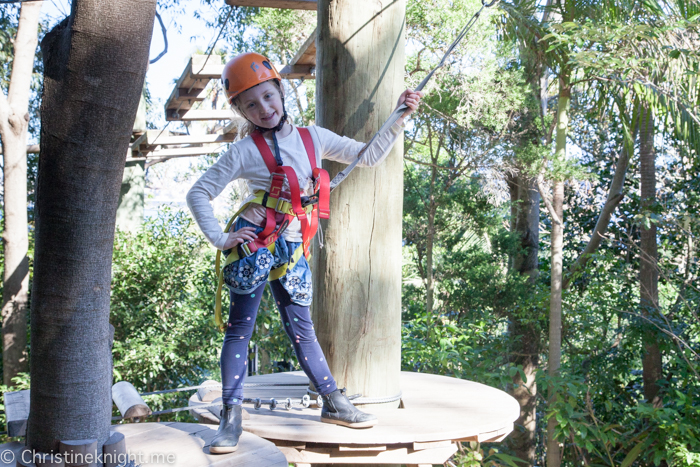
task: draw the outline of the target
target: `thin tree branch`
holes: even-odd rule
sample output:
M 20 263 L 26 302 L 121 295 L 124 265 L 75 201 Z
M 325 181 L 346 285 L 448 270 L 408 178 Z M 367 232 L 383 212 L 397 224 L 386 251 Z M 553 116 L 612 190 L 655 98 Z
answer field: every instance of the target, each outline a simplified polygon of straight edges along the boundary
M 536 185 L 540 194 L 551 217 L 553 222 L 558 225 L 562 225 L 561 221 L 557 215 L 549 197 L 549 193 L 543 188 L 541 177 L 536 177 Z
M 159 13 L 156 11 L 155 15 L 158 20 L 160 24 L 164 42 L 164 49 L 158 56 L 153 59 L 149 61 L 149 64 L 154 64 L 166 54 L 168 50 L 167 30 L 161 17 Z
M 564 278 L 563 287 L 566 290 L 570 286 L 573 276 L 585 267 L 599 247 L 602 239 L 606 232 L 613 213 L 620 202 L 624 197 L 623 187 L 631 152 L 631 147 L 634 143 L 639 128 L 636 124 L 631 138 L 632 142 L 627 141 L 623 143 L 608 194 L 606 202 L 602 209 L 591 237 L 586 247 L 566 273 Z
M 404 160 L 406 160 L 415 163 L 413 164 L 423 165 L 427 167 L 431 167 L 442 170 L 459 171 L 462 169 L 459 167 L 445 167 L 441 165 L 437 164 L 431 164 L 427 162 L 423 162 L 408 156 L 403 156 Z

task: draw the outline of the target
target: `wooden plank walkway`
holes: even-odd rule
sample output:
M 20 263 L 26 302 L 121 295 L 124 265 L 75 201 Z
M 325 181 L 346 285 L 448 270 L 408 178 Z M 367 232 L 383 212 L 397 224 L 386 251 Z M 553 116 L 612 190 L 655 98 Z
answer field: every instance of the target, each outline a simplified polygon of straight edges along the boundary
M 270 410 L 266 405 L 256 411 L 251 405 L 244 405 L 251 418 L 243 422 L 244 430 L 274 442 L 292 463 L 302 464 L 327 463 L 333 464 L 396 463 L 414 465 L 443 463 L 457 451 L 456 441 L 499 442 L 512 431 L 514 421 L 518 418 L 520 411 L 517 401 L 504 392 L 479 383 L 442 376 L 405 372 L 401 372 L 402 409 L 378 409 L 369 404 L 361 409 L 376 414 L 379 420 L 378 425 L 370 429 L 356 430 L 320 422 L 320 409 L 295 407 L 288 411 L 283 409 Z M 244 397 L 267 399 L 272 398 L 282 401 L 287 398 L 297 401 L 307 392 L 305 386 L 261 386 L 244 388 Z M 308 379 L 301 371 L 248 377 L 245 383 L 274 384 L 308 384 Z
M 288 463 L 282 452 L 272 443 L 249 433 L 243 433 L 238 450 L 232 454 L 216 455 L 209 453 L 209 445 L 216 432 L 216 426 L 182 423 L 131 423 L 133 424 L 114 425 L 111 429 L 125 435 L 126 446 L 137 465 L 152 465 L 163 464 L 173 467 L 288 467 Z M 0 445 L 0 467 L 15 467 L 15 462 L 8 462 L 11 458 L 18 459 L 25 447 L 23 443 L 14 442 Z M 2 453 L 8 450 L 12 452 L 12 456 Z
M 262 7 L 288 9 L 292 9 L 317 10 L 317 0 L 226 0 L 226 4 L 233 6 Z
M 230 110 L 208 110 L 192 109 L 195 103 L 202 101 L 206 98 L 206 89 L 211 81 L 219 81 L 225 65 L 221 56 L 217 55 L 210 55 L 194 54 L 190 59 L 183 72 L 174 87 L 165 105 L 165 116 L 167 121 L 192 121 L 215 120 L 226 120 L 231 118 L 233 114 Z M 315 30 L 291 62 L 286 66 L 275 65 L 281 76 L 287 79 L 314 78 L 315 62 Z

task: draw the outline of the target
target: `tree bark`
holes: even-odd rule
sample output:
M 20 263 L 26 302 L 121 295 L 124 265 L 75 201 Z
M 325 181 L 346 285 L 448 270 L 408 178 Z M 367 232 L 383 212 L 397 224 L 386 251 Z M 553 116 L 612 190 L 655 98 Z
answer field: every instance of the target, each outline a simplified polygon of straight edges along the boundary
M 648 228 L 642 224 L 640 231 L 640 306 L 643 316 L 654 316 L 658 314 L 658 284 L 656 224 L 651 222 Z M 642 212 L 647 214 L 651 212 L 656 201 L 656 191 L 654 135 L 655 131 L 653 114 L 651 108 L 645 108 L 642 116 L 640 134 L 641 207 Z M 660 350 L 653 331 L 647 331 L 644 337 L 643 373 L 644 393 L 646 400 L 658 407 L 662 404 L 659 395 L 660 388 L 657 382 L 662 376 L 662 359 Z
M 434 290 L 435 286 L 434 275 L 434 248 L 436 232 L 435 227 L 435 219 L 437 208 L 435 197 L 435 184 L 437 177 L 437 156 L 432 161 L 430 190 L 428 200 L 428 219 L 426 237 L 426 312 L 429 319 L 432 319 L 434 304 Z
M 331 219 L 324 225 L 325 249 L 315 248 L 314 269 L 314 316 L 318 337 L 332 372 L 340 387 L 346 386 L 349 392 L 371 397 L 392 396 L 399 393 L 401 334 L 401 271 L 403 175 L 402 155 L 403 147 L 401 137 L 384 163 L 378 167 L 354 171 L 331 196 Z M 318 124 L 339 134 L 367 142 L 393 110 L 403 87 L 404 66 L 405 1 L 385 3 L 374 0 L 322 0 L 318 2 L 317 89 L 316 120 Z M 332 176 L 343 168 L 341 164 L 324 161 L 324 166 Z M 399 406 L 396 400 L 389 407 Z
M 116 212 L 127 150 L 146 71 L 156 0 L 75 0 L 72 5 L 71 15 L 53 29 L 42 41 L 45 71 L 42 105 L 41 147 L 37 185 L 35 266 L 31 310 L 31 409 L 28 422 L 28 447 L 43 452 L 54 451 L 59 440 L 97 439 L 100 447 L 108 437 L 111 419 L 111 391 L 112 373 L 111 346 L 113 331 L 109 323 L 111 267 Z
M 3 350 L 3 383 L 11 387 L 13 378 L 19 373 L 28 371 L 27 346 L 27 317 L 29 277 L 27 207 L 27 134 L 29 118 L 28 113 L 31 79 L 38 40 L 38 19 L 43 2 L 22 3 L 16 38 L 14 42 L 14 54 L 11 77 L 7 98 L 0 92 L 0 136 L 4 154 L 4 231 L 3 235 L 4 255 L 2 320 Z
M 548 374 L 551 379 L 559 375 L 561 356 L 562 295 L 563 263 L 563 235 L 564 231 L 563 216 L 564 182 L 560 177 L 554 183 L 551 215 L 553 219 L 551 231 L 551 283 L 550 306 Z M 560 78 L 560 87 L 557 114 L 555 161 L 563 162 L 566 158 L 566 146 L 569 118 L 568 114 L 570 99 L 570 88 L 568 75 L 563 72 Z M 552 416 L 548 419 L 547 430 L 547 467 L 559 467 L 561 463 L 561 452 L 559 444 L 554 435 L 557 424 L 556 418 Z M 556 403 L 558 397 L 554 387 L 550 385 L 548 401 L 550 408 Z
M 540 343 L 540 334 L 531 316 L 513 315 L 509 321 L 509 333 L 513 347 L 511 354 L 512 363 L 522 367 L 524 377 L 518 372 L 513 378 L 513 387 L 512 394 L 521 406 L 520 416 L 515 423 L 515 428 L 507 441 L 515 456 L 523 460 L 522 465 L 536 465 L 536 414 L 537 392 L 536 373 L 539 365 Z M 511 230 L 520 236 L 520 252 L 511 258 L 511 268 L 520 274 L 528 277 L 529 284 L 534 287 L 538 274 L 539 226 L 540 210 L 539 205 L 540 197 L 533 180 L 527 178 L 522 175 L 508 177 L 508 184 L 511 197 Z

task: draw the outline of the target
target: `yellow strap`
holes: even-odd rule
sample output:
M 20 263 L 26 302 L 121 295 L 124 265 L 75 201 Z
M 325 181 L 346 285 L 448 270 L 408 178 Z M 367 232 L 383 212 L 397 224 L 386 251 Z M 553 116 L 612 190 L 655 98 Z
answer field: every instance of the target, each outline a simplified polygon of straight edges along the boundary
M 268 281 L 273 281 L 278 279 L 282 277 L 287 273 L 290 268 L 288 263 L 286 263 L 281 266 L 272 270 L 269 275 Z M 303 254 L 303 245 L 300 245 L 294 252 L 292 256 L 291 264 L 292 264 L 291 268 L 293 268 L 298 262 Z
M 238 251 L 234 248 L 226 258 L 223 266 L 221 266 L 221 250 L 217 250 L 215 265 L 215 269 L 218 279 L 217 289 L 215 297 L 215 322 L 218 328 L 223 332 L 225 328 L 222 317 L 222 294 L 224 281 L 223 274 L 223 268 L 229 264 L 239 259 Z M 253 203 L 260 204 L 266 207 L 274 208 L 277 207 L 279 212 L 287 212 L 293 215 L 291 203 L 283 200 L 278 205 L 278 198 L 268 197 L 265 204 L 263 204 L 264 197 L 266 192 L 262 189 L 255 192 L 256 198 L 245 204 L 235 213 L 227 224 L 223 232 L 228 233 L 231 227 L 235 221 L 248 206 Z M 271 271 L 269 276 L 268 281 L 276 280 L 285 275 L 288 269 L 288 263 L 285 264 Z M 292 256 L 292 262 L 295 266 L 303 253 L 303 249 L 301 245 L 294 252 Z M 275 249 L 274 242 L 268 249 L 274 255 Z M 305 207 L 308 214 L 313 205 Z
M 223 269 L 220 265 L 221 261 L 221 255 L 222 251 L 217 249 L 215 265 L 215 269 L 218 280 L 217 290 L 215 296 L 215 322 L 218 328 L 223 332 L 225 328 L 224 327 L 221 315 L 221 295 L 223 287 Z M 224 233 L 228 233 L 235 220 L 251 203 L 250 202 L 244 204 L 232 217 L 224 229 Z M 230 256 L 236 251 L 235 250 L 228 256 Z

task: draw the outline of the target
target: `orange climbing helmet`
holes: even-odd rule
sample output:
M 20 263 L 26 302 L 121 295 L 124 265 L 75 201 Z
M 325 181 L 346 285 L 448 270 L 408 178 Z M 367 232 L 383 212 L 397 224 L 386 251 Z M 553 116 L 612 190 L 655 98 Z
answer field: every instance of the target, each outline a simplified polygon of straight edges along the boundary
M 242 54 L 232 59 L 225 65 L 221 79 L 229 104 L 233 105 L 233 100 L 242 92 L 255 86 L 271 79 L 281 80 L 281 77 L 270 61 L 265 56 L 252 52 Z

